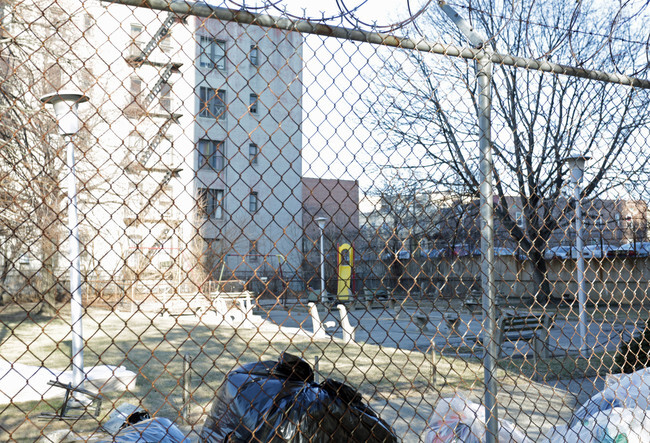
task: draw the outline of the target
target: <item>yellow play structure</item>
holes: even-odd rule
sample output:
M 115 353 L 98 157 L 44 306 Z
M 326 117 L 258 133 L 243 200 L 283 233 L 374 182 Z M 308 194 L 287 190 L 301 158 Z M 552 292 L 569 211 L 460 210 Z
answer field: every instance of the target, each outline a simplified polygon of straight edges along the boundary
M 344 243 L 338 247 L 338 280 L 337 297 L 339 301 L 348 301 L 352 295 L 353 261 L 353 248 L 349 243 Z

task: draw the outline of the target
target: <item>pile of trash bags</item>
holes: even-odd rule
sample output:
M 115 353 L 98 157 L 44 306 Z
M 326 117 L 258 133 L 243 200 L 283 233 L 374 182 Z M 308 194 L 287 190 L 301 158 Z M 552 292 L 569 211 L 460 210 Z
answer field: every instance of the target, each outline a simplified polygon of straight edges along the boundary
M 314 374 L 310 365 L 298 357 L 284 352 L 277 362 L 267 361 L 248 364 L 230 372 L 217 393 L 210 413 L 201 432 L 201 441 L 212 443 L 222 442 L 277 441 L 300 443 L 314 443 L 335 441 L 346 442 L 398 442 L 397 438 L 390 426 L 377 415 L 362 399 L 361 395 L 348 385 L 329 379 L 319 384 L 314 382 Z
M 211 410 L 201 431 L 200 441 L 208 443 L 225 442 L 269 442 L 314 443 L 335 441 L 367 443 L 382 442 L 390 443 L 399 441 L 391 427 L 366 404 L 359 393 L 349 386 L 334 380 L 328 379 L 321 383 L 315 383 L 313 370 L 310 365 L 299 357 L 284 352 L 277 361 L 264 361 L 248 364 L 230 372 L 216 394 Z M 111 435 L 110 441 L 120 443 L 134 442 L 189 443 L 189 439 L 167 418 L 152 418 L 140 408 L 132 405 L 123 405 L 114 412 L 103 428 Z
M 604 389 L 592 397 L 575 411 L 567 425 L 555 427 L 548 432 L 542 441 L 550 443 L 578 442 L 587 443 L 617 443 L 650 442 L 650 367 L 628 374 L 616 374 L 608 377 Z M 445 443 L 449 442 L 480 443 L 484 442 L 486 433 L 485 408 L 458 395 L 451 398 L 445 398 L 439 401 L 431 418 L 425 438 L 425 443 Z M 499 442 L 526 443 L 532 442 L 521 429 L 508 420 L 499 419 Z

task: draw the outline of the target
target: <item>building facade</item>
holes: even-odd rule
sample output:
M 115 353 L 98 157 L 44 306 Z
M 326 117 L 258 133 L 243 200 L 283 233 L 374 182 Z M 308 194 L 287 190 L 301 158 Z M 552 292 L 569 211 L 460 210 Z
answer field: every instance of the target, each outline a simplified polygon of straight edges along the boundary
M 281 263 L 284 275 L 295 281 L 301 265 L 302 211 L 302 36 L 297 33 L 258 27 L 100 2 L 69 1 L 43 5 L 44 12 L 16 8 L 5 11 L 3 32 L 31 40 L 34 52 L 28 55 L 36 77 L 29 91 L 34 107 L 48 113 L 37 99 L 42 94 L 65 89 L 82 91 L 91 100 L 79 107 L 83 128 L 76 137 L 79 203 L 83 271 L 89 279 L 116 281 L 145 280 L 199 284 L 210 279 L 245 279 L 276 271 Z M 58 246 L 61 270 L 68 267 L 65 225 L 65 193 L 51 206 L 62 234 Z M 19 256 L 42 255 L 37 244 L 22 244 Z M 52 144 L 62 144 L 52 127 Z M 60 57 L 52 50 L 60 46 Z
M 117 120 L 105 141 L 120 145 L 107 149 L 124 152 L 120 165 L 125 171 L 120 180 L 127 181 L 122 220 L 111 220 L 126 231 L 120 241 L 135 270 L 159 272 L 170 266 L 183 275 L 202 263 L 203 275 L 198 278 L 247 279 L 263 269 L 270 271 L 279 264 L 279 255 L 285 263 L 284 273 L 294 273 L 299 267 L 299 243 L 301 235 L 301 103 L 302 37 L 297 34 L 194 17 L 179 17 L 174 14 L 112 5 L 102 9 L 94 21 L 111 30 L 109 39 L 96 39 L 101 54 L 112 52 L 111 64 L 92 66 L 106 78 L 106 83 L 122 83 L 115 88 L 125 101 L 109 100 L 116 105 Z

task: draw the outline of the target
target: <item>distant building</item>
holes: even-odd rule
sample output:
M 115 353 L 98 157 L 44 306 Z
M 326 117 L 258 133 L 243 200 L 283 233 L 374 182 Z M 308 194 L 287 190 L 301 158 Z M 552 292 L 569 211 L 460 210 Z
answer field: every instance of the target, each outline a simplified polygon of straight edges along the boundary
M 647 203 L 642 201 L 615 199 L 592 199 L 583 201 L 583 224 L 585 245 L 596 244 L 615 246 L 634 241 L 643 241 L 647 239 L 649 215 Z M 454 243 L 467 244 L 470 250 L 480 245 L 480 200 L 473 200 L 472 202 L 447 209 L 445 213 L 446 222 L 443 226 L 443 239 L 454 238 Z M 575 241 L 575 211 L 570 200 L 561 198 L 550 212 L 549 221 L 557 222 L 558 228 L 553 231 L 548 238 L 547 247 L 562 245 L 573 245 Z M 519 245 L 499 216 L 495 214 L 495 225 L 494 232 L 495 246 L 517 249 Z M 520 228 L 525 228 L 527 221 L 520 200 L 516 197 L 506 197 L 510 216 Z M 499 200 L 495 197 L 495 210 L 499 211 Z
M 304 233 L 302 243 L 302 253 L 304 257 L 302 268 L 303 277 L 309 286 L 317 287 L 319 283 L 320 249 L 320 228 L 315 220 L 320 217 L 326 218 L 324 233 L 324 249 L 326 256 L 326 273 L 329 291 L 333 292 L 335 285 L 337 257 L 336 252 L 337 244 L 350 243 L 355 249 L 355 255 L 362 239 L 359 229 L 359 189 L 358 182 L 353 180 L 327 179 L 302 177 L 302 190 L 303 204 L 302 221 Z
M 314 220 L 319 217 L 325 217 L 327 220 L 325 229 L 329 231 L 336 231 L 344 237 L 349 236 L 348 240 L 353 241 L 358 234 L 359 228 L 359 189 L 358 182 L 353 180 L 327 179 L 302 177 L 302 205 L 303 209 L 302 220 L 303 229 L 309 238 L 318 237 L 319 228 Z

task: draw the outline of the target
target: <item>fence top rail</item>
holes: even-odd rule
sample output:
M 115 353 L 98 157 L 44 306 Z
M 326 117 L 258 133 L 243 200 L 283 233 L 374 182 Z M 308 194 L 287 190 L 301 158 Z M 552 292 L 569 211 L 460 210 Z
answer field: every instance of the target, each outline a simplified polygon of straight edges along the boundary
M 642 79 L 621 74 L 592 70 L 535 59 L 503 54 L 485 49 L 462 48 L 454 45 L 431 42 L 423 38 L 418 40 L 381 33 L 330 25 L 310 20 L 295 20 L 256 13 L 245 10 L 236 10 L 214 6 L 203 2 L 195 2 L 179 0 L 101 0 L 105 2 L 172 12 L 181 15 L 189 15 L 239 23 L 299 32 L 373 44 L 432 53 L 473 60 L 488 58 L 494 63 L 521 68 L 588 79 L 598 81 L 636 87 L 643 89 L 650 89 L 650 80 Z

